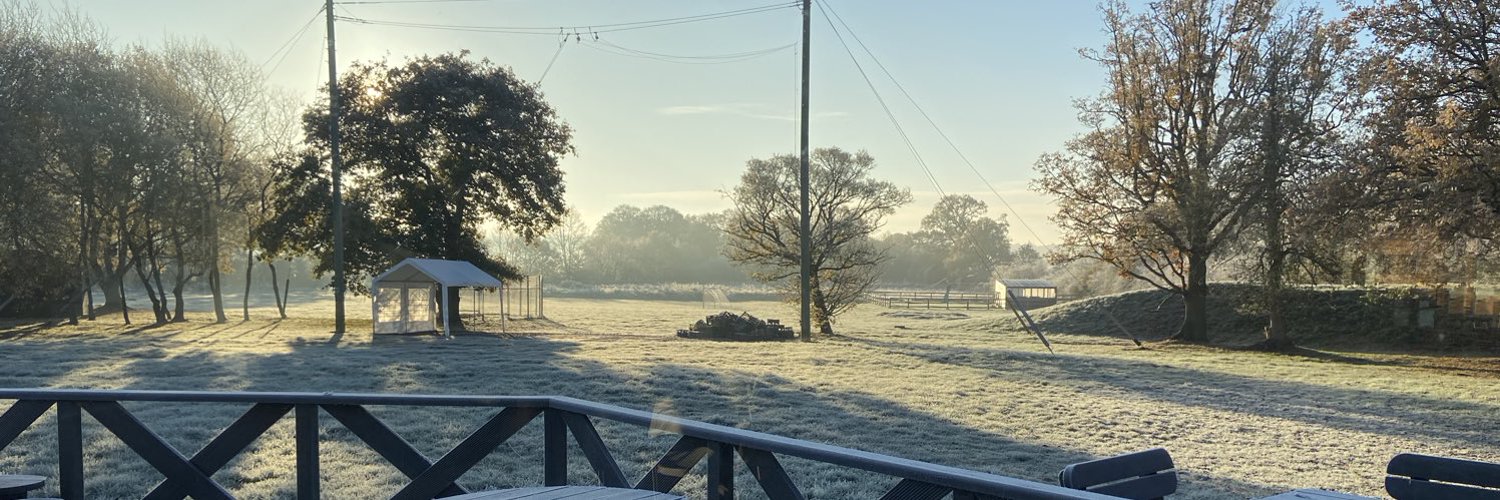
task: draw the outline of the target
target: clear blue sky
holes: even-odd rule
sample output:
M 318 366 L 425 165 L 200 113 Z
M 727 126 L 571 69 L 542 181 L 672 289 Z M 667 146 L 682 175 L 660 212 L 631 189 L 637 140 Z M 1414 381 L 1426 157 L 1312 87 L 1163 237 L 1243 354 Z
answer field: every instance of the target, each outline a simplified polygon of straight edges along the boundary
M 687 65 L 606 53 L 588 44 L 567 43 L 541 86 L 547 98 L 574 128 L 578 154 L 565 161 L 568 203 L 592 223 L 617 204 L 664 204 L 692 214 L 728 207 L 720 192 L 734 186 L 747 159 L 797 151 L 798 51 L 786 50 L 740 63 Z M 1072 100 L 1095 95 L 1102 86 L 1103 71 L 1078 57 L 1077 48 L 1100 46 L 1103 35 L 1095 1 L 933 0 L 827 0 L 1047 244 L 1055 241 L 1049 201 L 1027 190 L 1034 160 L 1080 131 Z M 319 0 L 74 0 L 69 3 L 104 27 L 118 42 L 154 45 L 165 35 L 199 38 L 243 51 L 253 62 L 265 61 L 322 7 Z M 811 144 L 868 150 L 879 162 L 875 175 L 911 189 L 916 201 L 891 219 L 887 231 L 912 231 L 938 196 L 880 108 L 821 15 L 814 9 Z M 420 4 L 347 4 L 337 10 L 341 15 L 422 23 L 518 26 L 586 25 L 678 17 L 771 4 L 772 0 L 499 0 Z M 337 35 L 339 63 L 466 49 L 514 69 L 523 79 L 537 80 L 557 49 L 557 36 L 466 33 L 339 23 Z M 714 21 L 600 35 L 603 40 L 637 50 L 682 55 L 732 54 L 798 42 L 801 12 L 790 8 Z M 869 63 L 865 63 L 945 191 L 972 194 L 1011 220 L 1014 241 L 1033 240 L 1000 203 Z M 270 76 L 272 82 L 311 100 L 326 77 L 322 18 L 318 19 Z

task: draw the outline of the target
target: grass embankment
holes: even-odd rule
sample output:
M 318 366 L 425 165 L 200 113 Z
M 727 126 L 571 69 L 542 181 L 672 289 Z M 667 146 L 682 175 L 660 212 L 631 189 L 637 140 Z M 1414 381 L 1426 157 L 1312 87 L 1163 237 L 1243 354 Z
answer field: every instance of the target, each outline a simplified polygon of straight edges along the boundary
M 1004 311 L 972 311 L 968 320 L 934 315 L 882 316 L 880 306 L 862 307 L 837 324 L 843 335 L 813 343 L 725 343 L 677 339 L 672 332 L 712 312 L 697 302 L 549 299 L 549 321 L 511 322 L 511 335 L 469 334 L 448 342 L 428 337 L 370 337 L 365 322 L 340 338 L 329 334 L 327 302 L 297 306 L 294 319 L 214 325 L 201 321 L 140 330 L 103 320 L 77 327 L 15 326 L 0 332 L 0 386 L 166 389 L 565 395 L 1045 482 L 1067 463 L 1155 446 L 1169 448 L 1185 475 L 1181 498 L 1248 498 L 1299 487 L 1323 487 L 1378 495 L 1385 461 L 1402 450 L 1500 461 L 1500 438 L 1494 433 L 1500 408 L 1495 358 L 1473 358 L 1469 366 L 1438 369 L 1404 366 L 1381 356 L 1342 352 L 1343 358 L 1290 356 L 1174 344 L 1136 350 L 1120 338 L 1055 329 L 1056 355 L 1048 355 L 1035 340 L 1015 330 Z M 331 498 L 388 497 L 405 479 L 333 420 L 324 418 L 324 493 Z M 290 497 L 294 490 L 290 417 L 215 477 L 244 498 Z M 86 417 L 86 468 L 90 498 L 140 497 L 160 476 Z M 430 457 L 440 456 L 490 414 L 471 410 L 376 408 L 374 412 Z M 129 404 L 142 421 L 189 455 L 243 410 L 240 406 Z M 540 422 L 535 422 L 462 479 L 471 489 L 541 483 Z M 788 458 L 789 471 L 811 498 L 875 498 L 893 480 Z M 55 429 L 51 413 L 0 455 L 0 473 L 56 474 Z M 601 431 L 629 476 L 637 478 L 674 438 L 638 428 L 601 424 Z M 731 309 L 791 322 L 794 312 L 783 303 L 733 303 Z M 593 481 L 580 452 L 573 451 L 572 481 Z M 741 470 L 739 491 L 746 499 L 760 496 L 754 481 Z M 701 497 L 702 475 L 693 475 L 679 489 Z
M 1328 288 L 1295 288 L 1287 291 L 1284 314 L 1288 325 L 1288 334 L 1301 346 L 1320 349 L 1399 353 L 1418 352 L 1500 352 L 1500 335 L 1466 329 L 1456 320 L 1442 322 L 1434 329 L 1416 329 L 1413 294 L 1402 289 Z M 1157 290 L 1139 290 L 1073 302 L 1032 311 L 1032 316 L 1044 331 L 1110 337 L 1127 338 L 1127 331 L 1143 341 L 1164 340 L 1176 333 L 1183 321 L 1183 302 L 1180 296 Z M 1212 284 L 1209 289 L 1208 312 L 1212 344 L 1230 347 L 1244 347 L 1264 340 L 1265 314 L 1258 304 L 1261 298 L 1256 287 L 1239 284 Z M 964 326 L 971 329 L 1001 330 L 1019 327 L 1010 317 L 986 322 L 982 320 Z

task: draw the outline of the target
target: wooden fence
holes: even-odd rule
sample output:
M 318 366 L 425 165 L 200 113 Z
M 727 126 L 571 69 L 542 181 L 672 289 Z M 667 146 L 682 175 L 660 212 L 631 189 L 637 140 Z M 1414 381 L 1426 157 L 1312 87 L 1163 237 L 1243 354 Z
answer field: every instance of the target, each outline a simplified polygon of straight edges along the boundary
M 230 499 L 232 495 L 213 475 L 289 413 L 294 417 L 296 497 L 303 500 L 320 498 L 320 417 L 330 416 L 411 480 L 391 497 L 395 499 L 429 499 L 466 493 L 460 477 L 540 415 L 544 425 L 542 485 L 558 486 L 567 484 L 570 440 L 582 452 L 602 485 L 668 492 L 701 460 L 707 458 L 706 498 L 714 500 L 735 498 L 734 469 L 743 464 L 771 500 L 799 500 L 805 498 L 777 457 L 796 457 L 900 478 L 882 498 L 935 500 L 950 497 L 956 500 L 1003 499 L 1025 500 L 1060 499 L 1106 500 L 1113 498 L 1085 491 L 695 421 L 565 397 L 549 396 L 521 397 L 369 394 L 63 390 L 59 389 L 0 389 L 0 400 L 15 401 L 0 417 L 0 452 L 43 415 L 55 408 L 57 425 L 57 471 L 62 496 L 67 499 L 85 499 L 86 483 L 82 414 L 88 414 L 166 478 L 144 497 L 156 499 Z M 443 456 L 432 461 L 369 411 L 366 406 L 429 407 L 470 407 L 493 415 Z M 247 411 L 189 457 L 147 427 L 121 403 L 139 402 L 249 405 Z M 638 481 L 630 482 L 594 426 L 598 418 L 680 435 L 678 439 Z
M 915 291 L 899 290 L 877 290 L 868 294 L 871 300 L 891 308 L 910 309 L 943 309 L 947 310 L 958 309 L 966 310 L 975 309 L 989 309 L 999 307 L 993 293 L 973 292 Z

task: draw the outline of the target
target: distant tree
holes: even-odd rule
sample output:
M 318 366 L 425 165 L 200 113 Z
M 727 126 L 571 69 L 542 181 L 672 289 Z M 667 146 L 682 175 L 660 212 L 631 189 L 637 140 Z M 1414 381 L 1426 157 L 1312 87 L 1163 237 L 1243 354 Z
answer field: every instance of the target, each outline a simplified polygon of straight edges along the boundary
M 938 251 L 943 271 L 943 281 L 947 287 L 961 286 L 965 284 L 988 283 L 998 266 L 1010 259 L 1010 242 L 1008 238 L 1008 224 L 1002 219 L 987 217 L 988 208 L 985 203 L 967 195 L 947 195 L 938 201 L 930 213 L 921 220 L 921 229 L 916 235 L 917 241 Z
M 576 279 L 584 268 L 587 257 L 587 240 L 592 230 L 577 212 L 569 211 L 561 224 L 545 237 L 544 242 L 547 247 L 551 262 L 550 270 L 560 278 L 567 279 Z
M 886 234 L 879 239 L 879 246 L 888 258 L 882 265 L 881 277 L 883 283 L 896 285 L 926 287 L 940 286 L 944 279 L 945 267 L 943 262 L 944 256 L 940 250 L 931 246 L 914 232 Z
M 878 278 L 879 266 L 888 258 L 871 237 L 895 209 L 911 201 L 911 193 L 891 183 L 870 178 L 876 160 L 863 151 L 851 154 L 833 147 L 813 151 L 810 160 L 811 266 L 811 319 L 821 333 L 830 334 L 835 316 L 855 306 Z M 733 261 L 749 267 L 757 280 L 780 285 L 792 301 L 800 298 L 800 208 L 798 183 L 801 159 L 792 155 L 778 155 L 766 160 L 751 158 L 738 186 L 727 194 L 734 205 L 724 226 L 728 240 L 726 255 Z
M 719 222 L 716 215 L 685 215 L 675 209 L 660 205 L 642 208 L 621 204 L 601 219 L 583 247 L 588 273 L 592 280 L 605 283 L 718 283 L 743 281 L 743 274 L 734 269 L 720 251 L 724 247 Z
M 1048 264 L 1044 255 L 1034 245 L 1027 243 L 1016 247 L 1008 261 L 1000 266 L 996 274 L 998 278 L 1033 279 L 1045 278 L 1049 270 Z
M 572 152 L 571 132 L 534 86 L 519 79 L 509 70 L 484 60 L 474 61 L 463 53 L 417 57 L 397 66 L 384 61 L 353 66 L 340 77 L 342 149 L 348 179 L 346 200 L 346 275 L 351 291 L 367 291 L 364 281 L 405 257 L 419 257 L 464 260 L 501 277 L 517 277 L 515 268 L 488 255 L 481 241 L 481 226 L 491 220 L 531 241 L 559 224 L 565 212 L 560 158 Z M 327 217 L 331 183 L 325 159 L 328 146 L 327 107 L 319 104 L 304 115 L 305 131 L 315 153 L 279 162 L 273 190 L 279 212 L 256 233 L 263 235 L 291 234 L 281 247 L 316 256 L 320 275 L 333 269 Z M 443 308 L 450 324 L 459 325 L 459 294 L 452 293 Z
M 1176 338 L 1191 341 L 1208 341 L 1207 286 L 1209 260 L 1237 235 L 1255 197 L 1254 171 L 1234 152 L 1247 141 L 1246 128 L 1253 118 L 1252 81 L 1259 59 L 1254 47 L 1270 30 L 1274 0 L 1166 0 L 1150 3 L 1146 13 L 1134 14 L 1120 1 L 1104 5 L 1105 30 L 1109 40 L 1102 51 L 1084 53 L 1106 69 L 1109 84 L 1100 97 L 1079 102 L 1081 121 L 1091 130 L 1067 143 L 1066 153 L 1044 155 L 1036 165 L 1042 176 L 1034 187 L 1057 198 L 1058 211 L 1053 219 L 1063 231 L 1063 245 L 1052 255 L 1059 263 L 1088 258 L 1106 262 L 1122 273 L 1185 297 L 1185 320 Z

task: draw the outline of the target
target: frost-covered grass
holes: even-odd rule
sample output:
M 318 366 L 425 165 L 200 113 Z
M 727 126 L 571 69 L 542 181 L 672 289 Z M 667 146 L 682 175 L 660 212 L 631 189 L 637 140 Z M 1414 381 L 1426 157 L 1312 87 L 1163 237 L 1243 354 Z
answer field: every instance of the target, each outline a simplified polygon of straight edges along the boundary
M 449 342 L 429 337 L 370 337 L 367 323 L 353 322 L 351 334 L 331 336 L 327 301 L 298 305 L 291 320 L 212 324 L 200 317 L 189 323 L 148 329 L 126 327 L 113 317 L 75 327 L 0 326 L 0 387 L 46 387 L 534 395 L 564 395 L 1045 482 L 1067 463 L 1155 446 L 1168 447 L 1185 475 L 1181 498 L 1249 498 L 1304 486 L 1380 494 L 1384 463 L 1397 452 L 1410 451 L 1500 461 L 1500 359 L 1471 357 L 1410 367 L 1411 355 L 1342 354 L 1295 356 L 1173 345 L 1136 349 L 1107 336 L 1054 335 L 1055 356 L 1034 339 L 1007 327 L 1001 311 L 969 311 L 969 321 L 933 315 L 882 316 L 878 305 L 858 309 L 838 324 L 842 335 L 810 344 L 705 342 L 677 339 L 672 332 L 712 312 L 696 302 L 559 299 L 547 300 L 548 321 L 512 322 L 510 334 L 467 334 Z M 405 478 L 327 416 L 324 420 L 323 489 L 327 498 L 379 498 L 395 492 Z M 216 477 L 242 498 L 290 497 L 294 487 L 290 417 Z M 90 498 L 140 497 L 161 476 L 86 417 L 86 471 Z M 438 457 L 490 415 L 484 411 L 383 407 L 372 410 L 432 459 Z M 242 411 L 242 407 L 172 404 L 126 404 L 148 425 L 190 455 Z M 460 481 L 471 488 L 540 484 L 540 421 L 499 449 Z M 893 480 L 820 464 L 785 460 L 795 479 L 812 498 L 875 498 Z M 56 476 L 55 427 L 50 413 L 0 455 L 0 472 Z M 601 424 L 601 431 L 629 476 L 638 477 L 674 438 L 635 427 Z M 731 309 L 796 323 L 793 309 L 775 302 L 735 302 Z M 594 480 L 575 449 L 572 480 Z M 752 478 L 741 475 L 738 490 L 747 499 L 759 496 Z M 692 477 L 678 491 L 701 496 L 702 477 Z M 354 301 L 353 318 L 366 310 Z

